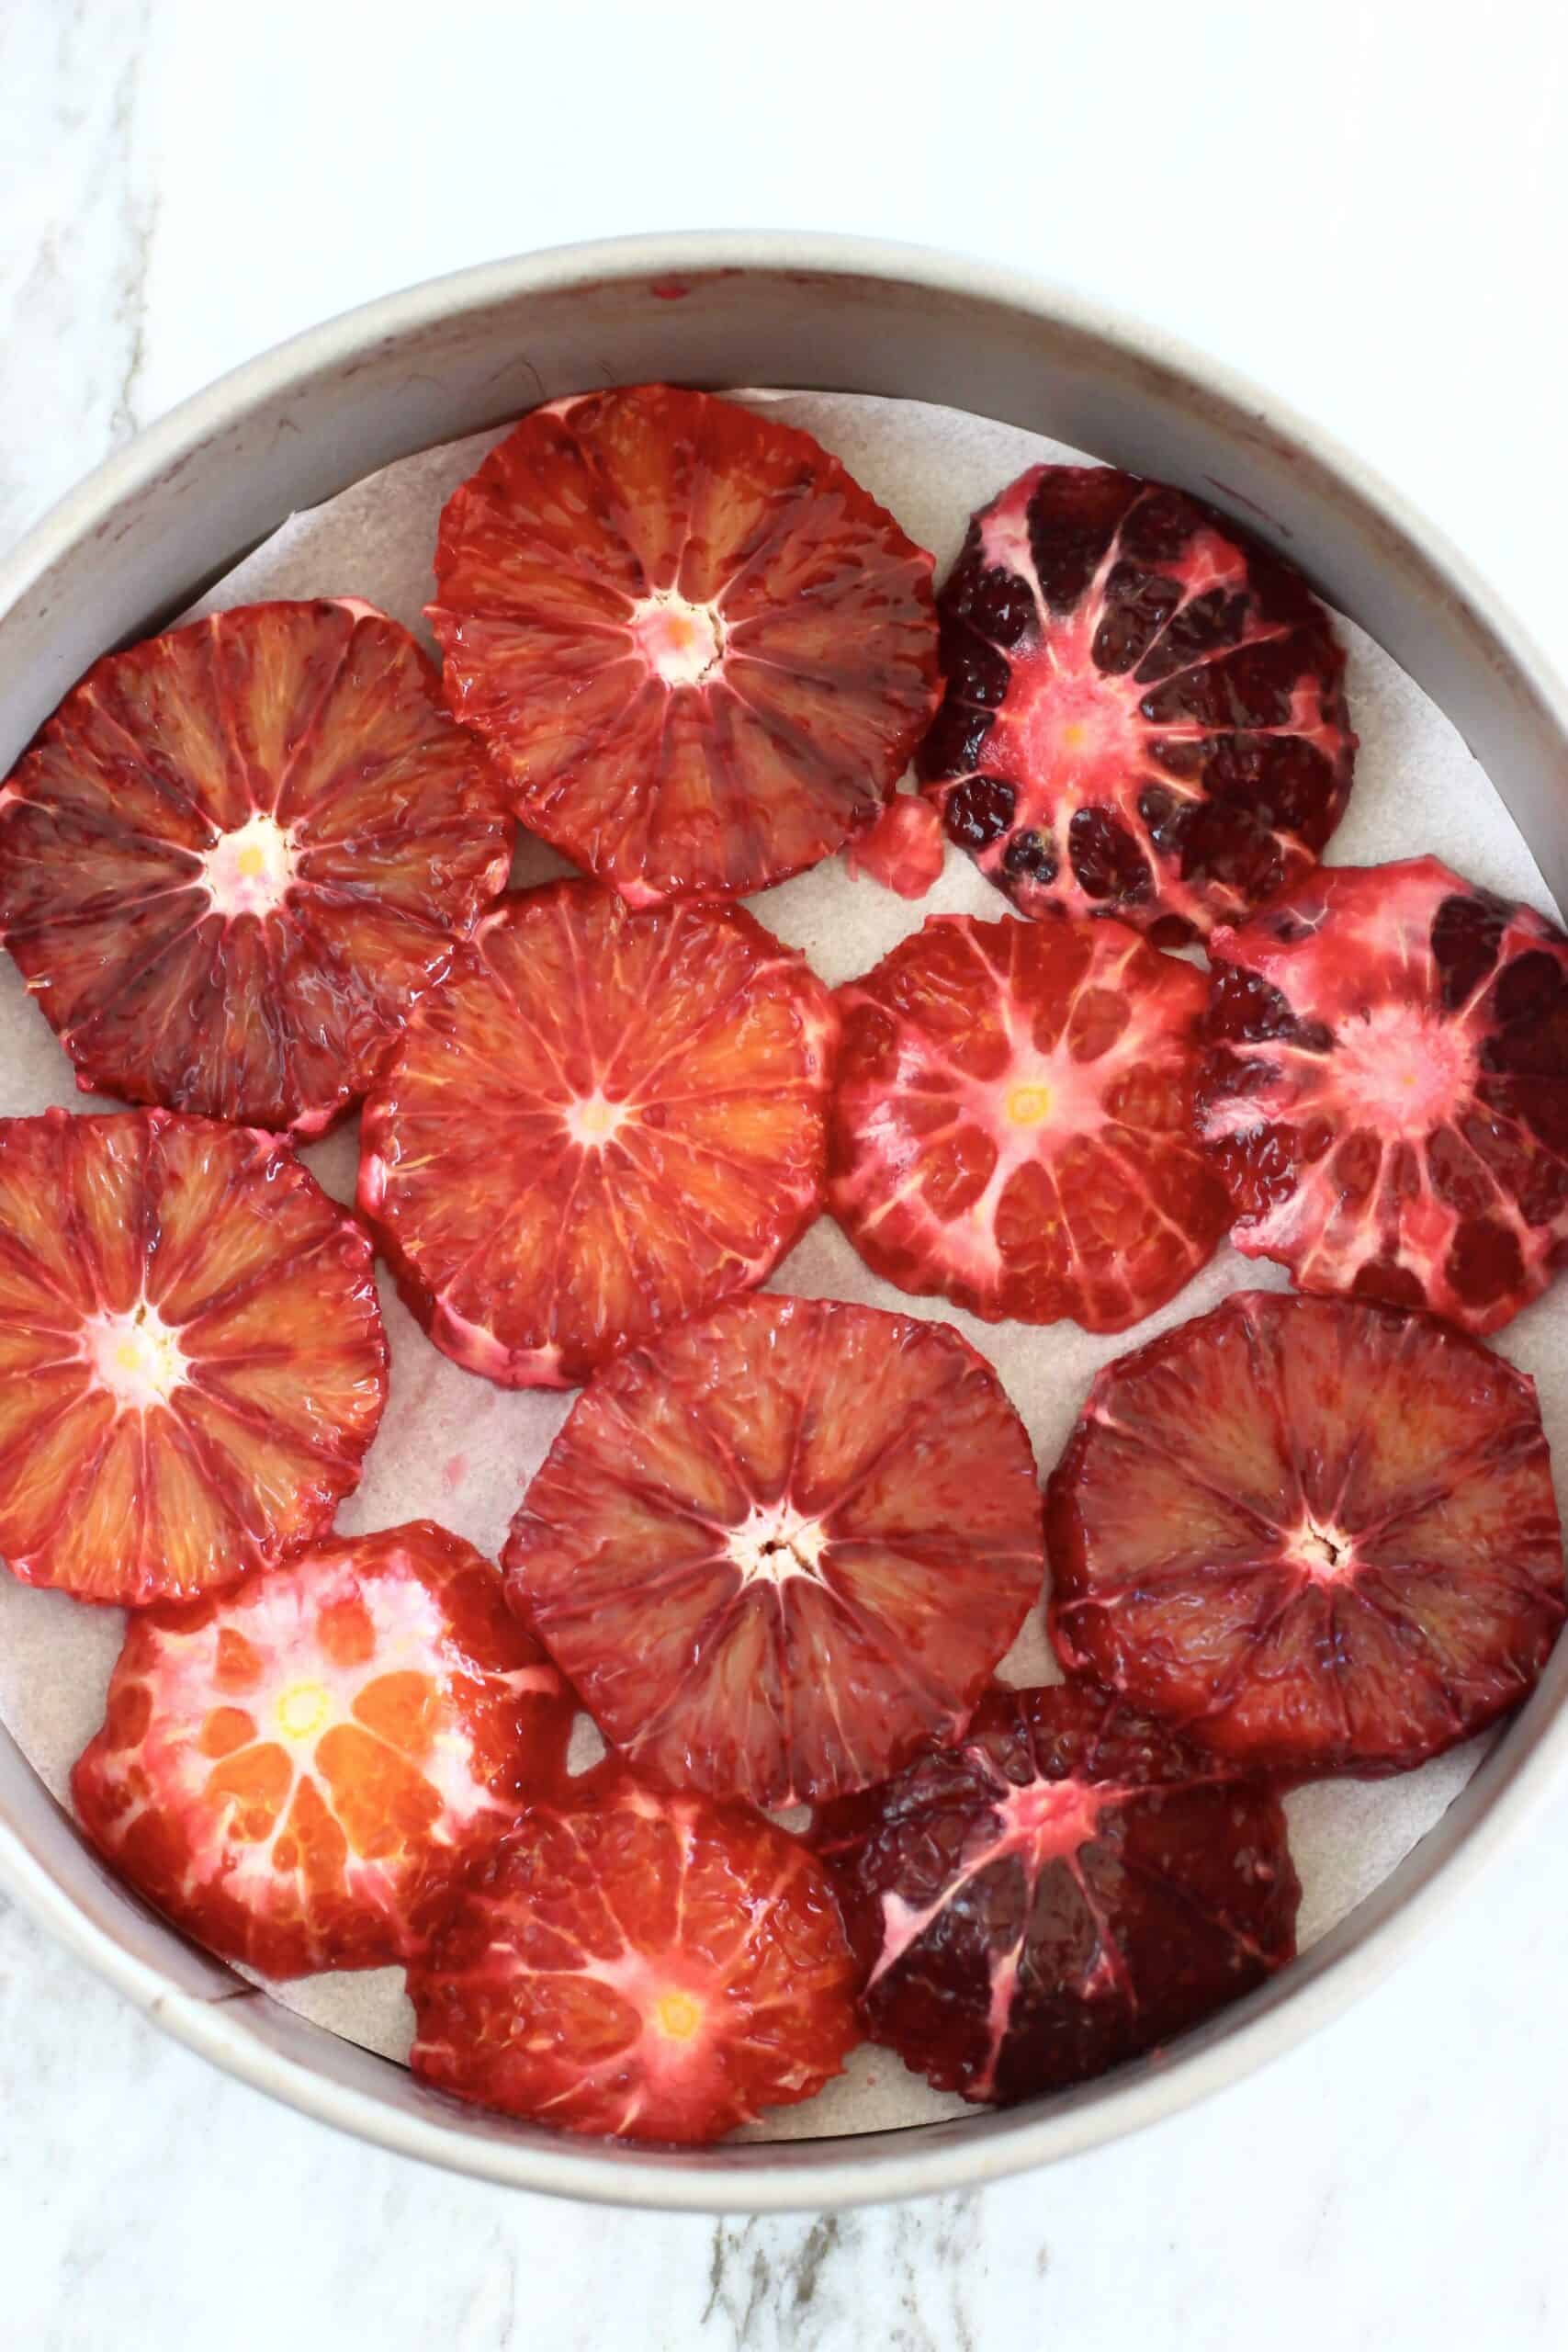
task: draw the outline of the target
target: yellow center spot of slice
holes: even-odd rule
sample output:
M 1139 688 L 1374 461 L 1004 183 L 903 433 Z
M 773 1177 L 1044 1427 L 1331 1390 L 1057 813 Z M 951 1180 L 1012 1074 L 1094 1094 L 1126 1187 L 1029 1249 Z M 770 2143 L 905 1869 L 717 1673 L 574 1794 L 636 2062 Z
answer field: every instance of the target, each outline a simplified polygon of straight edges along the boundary
M 1015 1125 L 1034 1125 L 1048 1116 L 1052 1103 L 1051 1089 L 1041 1084 L 1021 1084 L 1011 1089 L 1007 1097 L 1006 1109 L 1009 1121 Z
M 1065 747 L 1070 750 L 1081 750 L 1088 739 L 1088 728 L 1080 721 L 1073 721 L 1063 727 L 1062 741 Z
M 331 1696 L 325 1686 L 318 1681 L 300 1681 L 290 1686 L 283 1691 L 276 1702 L 276 1717 L 279 1729 L 290 1739 L 303 1739 L 310 1736 L 321 1727 L 331 1710 Z
M 599 1139 L 612 1133 L 616 1124 L 616 1115 L 612 1106 L 604 1098 L 594 1097 L 583 1102 L 579 1114 L 578 1124 L 580 1133 L 586 1137 Z
M 254 844 L 249 844 L 240 851 L 236 862 L 239 874 L 248 878 L 257 877 L 265 872 L 266 861 L 260 848 Z
M 672 1990 L 660 1996 L 653 2007 L 653 2022 L 657 2030 L 668 2039 L 680 2042 L 689 2041 L 696 2033 L 702 2021 L 702 2005 L 687 1993 Z

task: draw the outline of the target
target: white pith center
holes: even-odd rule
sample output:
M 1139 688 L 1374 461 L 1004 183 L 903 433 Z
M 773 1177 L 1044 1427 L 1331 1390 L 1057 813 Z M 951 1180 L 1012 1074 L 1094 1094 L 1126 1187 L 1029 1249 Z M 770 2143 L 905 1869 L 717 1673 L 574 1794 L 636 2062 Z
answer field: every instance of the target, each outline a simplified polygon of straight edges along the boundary
M 1030 693 L 1022 701 L 1018 722 L 1028 746 L 1032 771 L 1059 781 L 1078 775 L 1099 780 L 1128 772 L 1137 764 L 1144 729 L 1123 681 L 1104 676 L 1094 664 L 1087 645 L 1074 649 L 1072 640 L 1080 631 L 1058 631 L 1053 639 L 1050 657 L 1033 665 Z M 1070 659 L 1075 649 L 1080 655 L 1077 665 Z
M 1355 1575 L 1357 1565 L 1350 1533 L 1332 1523 L 1320 1524 L 1305 1514 L 1300 1525 L 1289 1534 L 1287 1552 L 1290 1562 L 1299 1570 L 1320 1584 L 1348 1580 Z
M 1474 1075 L 1474 1049 L 1469 1038 L 1455 1023 L 1435 1017 L 1422 1006 L 1397 1002 L 1379 1006 L 1341 1026 L 1330 1067 L 1335 1086 L 1350 1111 L 1382 1136 L 1421 1139 L 1441 1125 L 1469 1090 Z
M 144 1301 L 126 1313 L 101 1312 L 86 1319 L 83 1333 L 83 1349 L 96 1383 L 111 1396 L 119 1408 L 144 1411 L 166 1404 L 186 1377 L 186 1359 L 175 1331 L 148 1302 Z
M 203 858 L 203 879 L 214 911 L 227 918 L 248 914 L 265 918 L 280 907 L 294 879 L 294 859 L 290 834 L 271 817 L 257 811 L 242 825 L 223 833 Z
M 612 1138 L 627 1115 L 627 1105 L 612 1101 L 597 1089 L 589 1094 L 576 1098 L 565 1107 L 563 1114 L 569 1132 L 574 1141 L 585 1148 L 601 1148 Z
M 826 1542 L 819 1521 L 801 1515 L 789 1502 L 782 1500 L 769 1507 L 753 1504 L 747 1521 L 730 1532 L 727 1543 L 728 1553 L 740 1571 L 743 1587 L 764 1580 L 780 1587 L 791 1576 L 816 1576 Z
M 716 612 L 710 605 L 691 603 L 673 589 L 655 592 L 635 605 L 630 626 L 635 642 L 652 671 L 670 686 L 691 685 L 700 683 L 719 662 L 723 650 L 723 626 Z
M 1034 1868 L 1072 1856 L 1094 1836 L 1100 1814 L 1113 1792 L 1075 1777 L 1057 1781 L 1032 1781 L 1010 1792 L 996 1806 L 1001 1831 L 998 1845 L 1024 1851 Z

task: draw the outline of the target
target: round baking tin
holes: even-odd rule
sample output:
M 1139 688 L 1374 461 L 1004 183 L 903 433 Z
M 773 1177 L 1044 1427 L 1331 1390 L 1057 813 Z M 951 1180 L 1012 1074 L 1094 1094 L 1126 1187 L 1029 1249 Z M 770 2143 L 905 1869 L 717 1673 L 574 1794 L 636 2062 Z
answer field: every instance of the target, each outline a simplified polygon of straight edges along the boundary
M 1361 464 L 1279 403 L 1173 341 L 1011 274 L 917 248 L 812 235 L 667 235 L 558 249 L 440 278 L 354 311 L 252 361 L 180 407 L 87 478 L 0 564 L 0 775 L 94 658 L 164 623 L 282 521 L 402 455 L 507 421 L 540 401 L 602 384 L 660 379 L 716 387 L 751 383 L 909 397 L 992 415 L 1190 489 L 1286 552 L 1329 601 L 1371 633 L 1451 718 L 1497 787 L 1561 903 L 1568 897 L 1568 696 L 1548 664 L 1454 551 Z M 308 2022 L 181 1939 L 111 1877 L 0 1728 L 0 1886 L 155 2021 L 231 2074 L 317 2118 L 391 2149 L 501 2183 L 621 2205 L 734 2211 L 846 2205 L 974 2185 L 1083 2151 L 1179 2109 L 1288 2049 L 1382 1976 L 1518 1821 L 1568 1751 L 1568 1643 L 1562 1644 L 1538 1690 L 1440 1821 L 1375 1892 L 1302 1960 L 1167 2052 L 1063 2095 L 908 2130 L 670 2153 L 577 2140 L 460 2108 L 426 2090 L 402 2069 Z

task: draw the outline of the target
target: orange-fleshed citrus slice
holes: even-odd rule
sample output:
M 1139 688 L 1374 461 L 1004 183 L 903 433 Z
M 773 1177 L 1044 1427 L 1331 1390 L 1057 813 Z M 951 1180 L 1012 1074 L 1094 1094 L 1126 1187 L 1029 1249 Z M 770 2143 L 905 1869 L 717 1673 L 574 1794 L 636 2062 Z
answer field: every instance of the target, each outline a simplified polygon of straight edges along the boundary
M 91 1600 L 133 1605 L 193 1597 L 284 1558 L 323 1530 L 357 1479 L 385 1401 L 388 1363 L 367 1239 L 275 1136 L 156 1111 L 76 1118 L 59 1111 L 0 1123 L 0 1554 L 17 1577 Z
M 664 1789 L 608 1765 L 559 1799 L 536 1803 L 461 1896 L 431 1948 L 407 1973 L 417 2028 L 410 2062 L 416 2075 L 465 2100 L 581 2132 L 686 2144 L 714 2140 L 768 2108 L 801 2102 L 838 2073 L 858 2039 L 850 1955 L 827 1876 L 801 1843 L 746 1808 Z
M 458 1884 L 515 1821 L 526 1798 L 562 1771 L 572 1710 L 558 1676 L 507 1611 L 495 1568 L 463 1541 L 426 1521 L 369 1536 L 323 1539 L 273 1573 L 189 1607 L 154 1609 L 134 1618 L 110 1682 L 104 1724 L 73 1769 L 74 1804 L 96 1846 L 151 1902 L 211 1951 L 274 1977 L 391 1963 L 417 1952 Z
M 912 1295 L 942 1295 L 985 1318 L 1046 1323 L 1069 1316 L 1092 1331 L 1120 1330 L 1169 1300 L 1213 1254 L 1229 1221 L 1227 1196 L 1190 1131 L 1198 1062 L 1197 1023 L 1207 994 L 1201 975 L 1115 923 L 1057 919 L 1038 925 L 940 915 L 897 945 L 871 973 L 837 992 L 844 1026 L 830 1122 L 829 1206 L 863 1259 L 880 1275 Z
M 446 967 L 454 943 L 506 880 L 513 829 L 499 780 L 481 751 L 446 713 L 433 664 L 404 628 L 362 602 L 320 601 L 264 604 L 226 611 L 102 659 L 70 694 L 0 791 L 0 934 L 74 1064 L 82 1088 L 259 1126 L 314 1136 L 365 1090 L 416 997 Z
M 1345 810 L 1355 752 L 1342 685 L 1345 658 L 1325 612 L 1296 571 L 1182 492 L 1104 467 L 1038 466 L 1026 471 L 977 515 L 940 600 L 946 698 L 916 763 L 950 833 L 1027 915 L 1116 915 L 1170 946 L 1244 916 L 1310 868 Z
M 949 1327 L 847 1303 L 761 1295 L 671 1331 L 599 1374 L 574 1408 L 528 1491 L 503 1554 L 512 1603 L 539 1634 L 611 1741 L 673 1782 L 770 1806 L 834 1794 L 884 1777 L 925 1736 L 953 1737 L 1040 1589 L 1043 1568 L 1041 1510 L 1029 1437 L 989 1365 Z
M 394 1061 L 365 1108 L 359 1197 L 397 1269 L 410 1304 L 440 1349 L 502 1385 L 571 1385 L 631 1341 L 765 1277 L 822 1204 L 826 1104 L 836 1023 L 830 996 L 802 961 L 740 909 L 675 907 L 632 911 L 608 891 L 566 881 L 509 898 L 483 924 L 447 980 L 421 1004 Z
M 926 727 L 939 692 L 931 560 L 807 434 L 706 393 L 650 385 L 558 401 L 526 416 L 450 500 L 442 516 L 431 623 L 443 648 L 445 686 L 456 716 L 483 737 L 510 778 L 524 823 L 634 903 L 749 894 L 812 865 L 875 819 Z
M 1568 1256 L 1568 936 L 1531 910 L 1475 888 L 1431 857 L 1372 868 L 1324 867 L 1242 928 L 1216 930 L 1210 944 L 1214 971 L 1200 1090 L 1200 1131 L 1233 1195 L 1237 1249 L 1284 1261 L 1300 1288 L 1425 1307 L 1480 1335 L 1497 1329 L 1543 1290 Z
M 895 1781 L 821 1809 L 810 1840 L 829 1867 L 858 1965 L 867 2032 L 938 2086 L 976 2101 L 1014 2102 L 1090 2078 L 1184 2032 L 1257 1985 L 1294 1954 L 1299 1889 L 1278 1795 L 1087 1686 L 987 1691 L 959 1747 L 920 1755 Z
M 1383 1772 L 1411 1768 L 1483 1728 L 1532 1690 L 1564 1618 L 1563 1544 L 1534 1383 L 1473 1340 L 1425 1316 L 1341 1300 L 1239 1294 L 1102 1370 L 1048 1490 L 1052 1634 L 1060 1656 L 1213 1750 L 1257 1768 L 1291 1773 Z

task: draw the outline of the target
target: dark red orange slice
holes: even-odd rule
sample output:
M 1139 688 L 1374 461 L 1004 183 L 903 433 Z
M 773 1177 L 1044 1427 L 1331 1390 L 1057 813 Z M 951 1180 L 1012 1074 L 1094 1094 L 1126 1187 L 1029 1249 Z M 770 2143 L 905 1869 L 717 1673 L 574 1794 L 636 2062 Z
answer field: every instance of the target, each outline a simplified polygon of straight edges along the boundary
M 362 1093 L 417 997 L 446 967 L 454 943 L 506 880 L 513 831 L 500 784 L 479 749 L 446 714 L 433 665 L 405 629 L 365 604 L 319 601 L 237 607 L 104 658 L 71 693 L 0 791 L 0 933 L 88 1090 L 310 1136 Z
M 1562 1540 L 1534 1384 L 1471 1338 L 1423 1316 L 1345 1301 L 1240 1293 L 1103 1370 L 1048 1489 L 1052 1635 L 1061 1657 L 1213 1750 L 1254 1767 L 1294 1774 L 1391 1771 L 1413 1767 L 1483 1728 L 1533 1689 L 1565 1613 Z
M 990 1367 L 949 1328 L 843 1302 L 754 1295 L 671 1331 L 600 1374 L 576 1406 L 529 1489 L 503 1555 L 513 1604 L 542 1638 L 611 1742 L 674 1781 L 767 1806 L 825 1797 L 883 1777 L 925 1736 L 955 1737 L 986 1679 L 1018 1632 L 1043 1577 L 1041 1516 L 1030 1440 Z
M 859 1966 L 867 2032 L 941 2088 L 1003 2105 L 1076 2084 L 1168 2041 L 1256 1986 L 1292 1956 L 1299 1889 L 1279 1799 L 1265 1783 L 1238 1777 L 1100 1692 L 1062 1685 L 987 1692 L 960 1746 L 922 1754 L 894 1781 L 822 1809 L 811 1841 L 830 1870 Z
M 808 435 L 707 393 L 649 385 L 558 401 L 526 416 L 450 500 L 442 516 L 431 621 L 444 651 L 446 689 L 456 716 L 483 737 L 507 775 L 524 823 L 637 906 L 678 897 L 738 897 L 811 866 L 875 819 L 925 729 L 939 693 L 931 559 Z
M 1325 611 L 1290 567 L 1181 492 L 1110 469 L 1042 465 L 1029 469 L 976 516 L 940 599 L 946 697 L 916 765 L 951 834 L 1025 914 L 1114 914 L 1171 946 L 1234 921 L 1299 877 L 1318 856 L 1345 809 L 1355 752 L 1342 686 L 1344 658 Z

